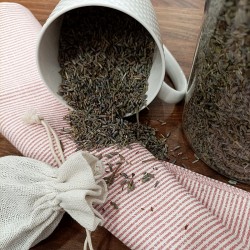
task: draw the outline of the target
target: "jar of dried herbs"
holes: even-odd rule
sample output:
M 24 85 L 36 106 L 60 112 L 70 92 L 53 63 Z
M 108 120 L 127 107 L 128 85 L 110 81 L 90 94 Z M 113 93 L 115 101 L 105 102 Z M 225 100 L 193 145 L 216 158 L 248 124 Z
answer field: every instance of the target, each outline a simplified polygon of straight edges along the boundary
M 196 51 L 189 81 L 188 91 L 186 97 L 183 115 L 183 127 L 186 137 L 193 148 L 197 156 L 212 168 L 231 179 L 250 184 L 250 0 L 211 0 L 206 2 L 204 19 L 198 45 Z

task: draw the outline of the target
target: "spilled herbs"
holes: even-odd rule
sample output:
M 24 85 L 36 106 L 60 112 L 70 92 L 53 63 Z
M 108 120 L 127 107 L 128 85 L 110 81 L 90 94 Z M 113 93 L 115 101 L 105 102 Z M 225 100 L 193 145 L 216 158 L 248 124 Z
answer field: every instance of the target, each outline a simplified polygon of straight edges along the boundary
M 90 150 L 107 147 L 116 144 L 123 147 L 138 141 L 159 159 L 167 159 L 166 138 L 158 138 L 156 130 L 147 125 L 139 124 L 138 112 L 146 105 L 148 84 L 147 82 L 152 64 L 155 45 L 153 38 L 143 26 L 129 16 L 116 10 L 102 7 L 84 7 L 69 12 L 65 14 L 61 29 L 58 60 L 61 68 L 60 72 L 62 79 L 58 92 L 72 109 L 65 118 L 70 126 L 69 133 L 80 149 Z M 136 121 L 124 118 L 127 113 L 137 114 Z

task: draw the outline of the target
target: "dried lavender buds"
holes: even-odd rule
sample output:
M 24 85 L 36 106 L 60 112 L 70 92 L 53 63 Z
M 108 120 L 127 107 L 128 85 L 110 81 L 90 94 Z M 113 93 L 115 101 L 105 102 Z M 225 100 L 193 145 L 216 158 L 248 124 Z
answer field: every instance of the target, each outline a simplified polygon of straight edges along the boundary
M 137 115 L 137 123 L 129 121 L 123 118 L 128 113 L 138 113 L 146 104 L 147 81 L 150 73 L 155 45 L 154 40 L 145 28 L 135 20 L 129 16 L 116 10 L 102 7 L 84 7 L 69 12 L 65 14 L 61 30 L 58 60 L 61 68 L 60 72 L 62 79 L 58 92 L 73 110 L 65 118 L 70 126 L 70 134 L 80 149 L 88 150 L 105 147 L 116 144 L 126 146 L 135 142 L 139 142 L 159 158 L 164 160 L 167 156 L 166 138 L 157 139 L 156 130 L 146 125 L 139 124 Z
M 185 106 L 183 119 L 184 129 L 188 139 L 200 159 L 207 163 L 209 166 L 230 178 L 238 180 L 242 182 L 250 183 L 250 25 L 250 2 L 247 0 L 219 0 L 210 2 L 204 22 L 193 68 L 189 81 L 190 85 L 187 97 L 187 102 Z

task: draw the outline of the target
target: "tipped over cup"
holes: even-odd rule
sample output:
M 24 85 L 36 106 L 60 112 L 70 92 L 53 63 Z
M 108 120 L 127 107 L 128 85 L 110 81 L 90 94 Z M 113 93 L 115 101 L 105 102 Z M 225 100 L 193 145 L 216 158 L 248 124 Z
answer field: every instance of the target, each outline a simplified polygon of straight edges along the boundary
M 43 27 L 38 40 L 37 53 L 37 59 L 38 69 L 42 79 L 48 88 L 57 99 L 69 108 L 70 108 L 64 99 L 58 93 L 59 85 L 61 84 L 62 80 L 60 73 L 59 73 L 61 69 L 58 61 L 59 45 L 59 41 L 62 23 L 64 18 L 64 15 L 72 10 L 92 6 L 97 8 L 102 7 L 111 8 L 130 16 L 142 25 L 149 33 L 152 37 L 155 43 L 155 47 L 153 59 L 148 81 L 148 88 L 146 94 L 147 97 L 145 106 L 140 109 L 142 109 L 149 105 L 155 98 L 157 96 L 166 103 L 172 104 L 177 103 L 183 99 L 187 90 L 187 83 L 186 78 L 181 68 L 175 59 L 166 47 L 162 43 L 159 27 L 154 9 L 150 0 L 129 0 L 125 1 L 121 0 L 61 0 L 49 17 Z M 166 73 L 168 74 L 174 85 L 175 89 L 163 81 Z M 128 111 L 127 115 L 131 115 L 135 111 Z

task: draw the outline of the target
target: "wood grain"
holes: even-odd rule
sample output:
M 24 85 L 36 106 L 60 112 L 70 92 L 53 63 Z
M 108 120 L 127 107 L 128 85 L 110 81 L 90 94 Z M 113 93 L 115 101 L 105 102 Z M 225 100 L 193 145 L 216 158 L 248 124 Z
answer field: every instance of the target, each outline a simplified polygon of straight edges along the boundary
M 191 69 L 193 57 L 203 16 L 204 0 L 152 0 L 158 18 L 163 40 L 164 43 L 177 59 L 188 79 Z M 184 102 L 174 105 L 165 104 L 160 100 L 156 98 L 150 105 L 148 110 L 142 110 L 140 117 L 142 122 L 148 121 L 154 127 L 158 129 L 161 134 L 165 135 L 171 132 L 171 135 L 168 140 L 169 149 L 173 148 L 177 145 L 181 145 L 180 152 L 185 156 L 189 158 L 188 160 L 177 160 L 176 164 L 181 166 L 183 164 L 191 170 L 223 182 L 228 182 L 228 179 L 214 171 L 200 161 L 194 164 L 191 162 L 195 159 L 193 151 L 186 140 L 182 128 L 182 114 Z M 84 229 L 80 226 L 67 215 L 65 215 L 58 227 L 51 236 L 32 249 L 38 250 L 47 249 L 53 250 L 60 249 L 64 250 L 75 249 L 73 250 L 82 249 L 85 236 Z M 95 249 L 112 250 L 122 250 L 129 249 L 103 228 L 99 227 L 92 235 L 93 243 Z M 59 1 L 53 0 L 41 0 L 37 1 L 27 0 L 16 0 L 15 2 L 19 3 L 29 8 L 42 25 L 57 3 Z M 0 135 L 0 156 L 11 155 L 21 155 L 4 137 Z M 250 192 L 250 186 L 238 182 L 237 187 Z M 160 126 L 159 119 L 167 122 L 165 126 Z M 12 1 L 5 0 L 7 3 Z

